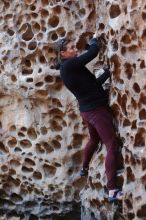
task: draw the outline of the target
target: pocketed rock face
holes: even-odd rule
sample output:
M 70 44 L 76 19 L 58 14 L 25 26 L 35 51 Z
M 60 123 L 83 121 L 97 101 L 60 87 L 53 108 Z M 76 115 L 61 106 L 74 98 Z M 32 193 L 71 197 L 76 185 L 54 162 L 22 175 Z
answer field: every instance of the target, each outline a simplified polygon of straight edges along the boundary
M 121 219 L 123 215 L 128 219 L 142 219 L 146 218 L 145 207 L 146 162 L 145 155 L 145 132 L 146 114 L 145 109 L 146 101 L 145 96 L 146 88 L 145 84 L 146 70 L 145 64 L 146 36 L 145 24 L 146 20 L 146 3 L 142 1 L 101 1 L 51 0 L 41 0 L 9 1 L 5 0 L 0 2 L 0 112 L 0 156 L 1 160 L 0 169 L 0 218 L 9 219 L 13 217 L 20 219 L 49 219 L 51 215 L 58 215 L 74 210 L 78 210 L 78 202 L 82 202 L 82 220 L 103 219 Z M 82 52 L 87 42 L 95 30 L 95 23 L 97 29 L 105 44 L 98 56 L 88 67 L 98 69 L 104 63 L 109 62 L 113 71 L 110 102 L 118 122 L 117 127 L 124 143 L 123 152 L 125 171 L 123 175 L 118 178 L 118 184 L 124 188 L 123 211 L 121 205 L 114 207 L 107 202 L 105 170 L 104 171 L 105 147 L 99 154 L 94 156 L 90 168 L 88 180 L 79 177 L 83 147 L 87 139 L 87 131 L 80 117 L 75 98 L 65 89 L 58 72 L 53 67 L 55 56 L 53 48 L 57 41 L 67 36 L 74 38 L 78 48 Z M 74 219 L 78 219 L 75 214 Z
M 55 54 L 53 49 L 58 39 L 68 36 L 74 37 L 76 32 L 78 41 L 81 34 L 86 31 L 86 22 L 94 11 L 94 5 L 88 1 L 78 3 L 78 1 L 54 1 L 42 0 L 38 1 L 28 0 L 23 1 L 1 1 L 0 4 L 0 103 L 0 156 L 1 160 L 0 169 L 0 218 L 7 219 L 11 219 L 12 217 L 24 219 L 49 219 L 57 215 L 59 219 L 60 212 L 63 216 L 67 213 L 73 210 L 74 214 L 72 218 L 77 219 L 80 213 L 80 200 L 79 193 L 85 184 L 85 180 L 79 177 L 79 171 L 81 164 L 82 149 L 81 147 L 85 142 L 86 133 L 77 109 L 75 99 L 64 87 L 58 71 L 54 70 L 52 66 L 54 62 Z M 78 43 L 81 51 L 83 46 Z M 94 25 L 94 21 L 91 16 L 91 20 Z M 71 219 L 70 214 L 67 214 L 67 216 Z
M 123 142 L 123 148 L 122 150 L 124 159 L 125 173 L 117 179 L 119 187 L 123 185 L 124 201 L 114 208 L 107 203 L 105 192 L 105 174 L 103 170 L 103 161 L 106 153 L 102 152 L 96 156 L 92 162 L 89 174 L 88 185 L 89 187 L 83 191 L 82 199 L 83 203 L 82 215 L 82 219 L 124 219 L 146 219 L 145 204 L 146 193 L 145 184 L 145 157 L 146 117 L 146 99 L 145 95 L 146 89 L 145 81 L 146 75 L 146 68 L 145 63 L 146 57 L 145 53 L 146 49 L 145 26 L 146 3 L 142 1 L 119 1 L 98 1 L 99 4 L 96 6 L 97 16 L 97 29 L 102 35 L 107 45 L 107 47 L 105 55 L 102 54 L 102 60 L 104 57 L 105 62 L 109 61 L 113 69 L 110 103 L 117 120 L 116 124 Z

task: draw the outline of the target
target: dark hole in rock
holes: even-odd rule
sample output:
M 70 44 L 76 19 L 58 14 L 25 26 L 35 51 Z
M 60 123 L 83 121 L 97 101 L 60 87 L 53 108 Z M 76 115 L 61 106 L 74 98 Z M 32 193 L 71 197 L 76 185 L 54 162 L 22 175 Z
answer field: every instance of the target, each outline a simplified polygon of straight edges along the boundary
M 24 139 L 20 141 L 20 145 L 24 148 L 30 148 L 32 145 L 30 141 L 26 139 Z
M 140 147 L 145 146 L 145 129 L 143 128 L 139 128 L 136 135 L 135 134 L 135 139 L 134 146 L 136 147 Z
M 42 145 L 44 149 L 45 149 L 47 153 L 52 153 L 50 152 L 54 151 L 53 147 L 48 144 L 47 142 L 43 142 Z
M 28 173 L 33 172 L 33 168 L 28 167 L 24 166 L 22 166 L 22 170 L 24 173 Z
M 124 64 L 125 70 L 125 74 L 126 74 L 128 79 L 131 79 L 133 72 L 133 68 L 131 64 L 130 63 L 126 63 Z
M 8 141 L 8 145 L 11 147 L 15 147 L 15 146 L 17 143 L 17 139 L 14 137 L 10 137 L 12 138 Z
M 11 36 L 13 36 L 15 32 L 13 30 L 9 29 L 8 28 L 7 33 Z
M 35 50 L 37 46 L 37 43 L 34 41 L 33 41 L 29 43 L 28 48 L 30 50 Z
M 38 33 L 40 30 L 40 26 L 37 22 L 33 24 L 32 27 L 34 33 Z
M 15 193 L 13 193 L 12 192 L 11 197 L 12 202 L 17 203 L 19 203 L 23 201 L 23 198 L 19 195 Z
M 30 8 L 32 11 L 35 11 L 36 7 L 35 5 L 31 5 Z
M 140 120 L 146 120 L 146 110 L 145 109 L 141 109 L 143 110 L 140 110 L 139 115 Z
M 42 175 L 39 171 L 35 171 L 33 174 L 34 179 L 38 180 L 42 179 Z
M 138 83 L 135 82 L 133 85 L 133 89 L 136 93 L 140 93 L 140 91 L 141 91 L 139 86 Z
M 127 169 L 127 184 L 135 181 L 135 177 L 132 171 L 131 167 L 127 167 L 126 171 Z
M 59 36 L 55 33 L 52 33 L 52 36 L 51 37 L 53 41 L 56 41 L 58 37 Z
M 22 39 L 26 41 L 28 41 L 32 39 L 34 35 L 31 28 L 30 24 L 27 23 L 27 27 L 26 32 L 22 34 Z
M 127 34 L 126 34 L 122 37 L 121 41 L 126 44 L 132 43 L 131 42 L 131 40 L 129 35 Z
M 54 14 L 60 14 L 61 12 L 61 7 L 58 5 L 54 7 L 53 6 L 53 10 Z
M 11 78 L 12 81 L 15 82 L 17 81 L 17 77 L 14 75 L 12 75 Z
M 36 139 L 37 138 L 37 134 L 34 128 L 33 127 L 29 127 L 31 128 L 28 128 L 27 133 L 29 138 L 32 139 Z
M 43 166 L 44 172 L 46 177 L 51 177 L 55 175 L 56 171 L 56 167 L 52 166 L 48 164 L 44 164 Z
M 39 82 L 35 84 L 36 87 L 40 87 L 43 86 L 44 83 L 43 82 Z
M 50 26 L 55 27 L 59 24 L 59 17 L 54 15 L 53 17 L 49 18 L 48 23 Z
M 31 83 L 33 82 L 33 78 L 28 78 L 27 77 L 26 82 Z
M 140 64 L 140 68 L 142 69 L 146 67 L 145 64 L 145 60 L 142 60 Z
M 1 142 L 0 143 L 0 151 L 3 153 L 8 153 L 8 150 L 5 145 Z
M 141 207 L 137 212 L 137 217 L 141 217 L 140 218 L 144 217 L 145 219 L 146 213 L 146 205 L 142 205 Z
M 114 18 L 120 15 L 121 11 L 120 10 L 119 5 L 116 4 L 114 5 L 115 4 L 111 5 L 110 9 L 109 13 L 110 11 L 110 17 L 113 18 Z
M 43 6 L 47 6 L 48 5 L 50 1 L 48 0 L 41 0 Z
M 24 158 L 26 159 L 24 160 L 26 165 L 36 166 L 35 165 L 35 163 L 32 159 L 28 158 Z
M 33 72 L 33 70 L 31 69 L 23 69 L 22 71 L 22 75 L 31 75 Z

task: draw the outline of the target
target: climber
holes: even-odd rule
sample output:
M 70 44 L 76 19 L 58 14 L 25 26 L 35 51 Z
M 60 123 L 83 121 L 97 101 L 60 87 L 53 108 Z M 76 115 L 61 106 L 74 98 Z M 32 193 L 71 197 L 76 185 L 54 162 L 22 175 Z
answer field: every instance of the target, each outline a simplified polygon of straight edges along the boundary
M 105 68 L 104 72 L 98 79 L 84 66 L 96 57 L 102 45 L 100 38 L 97 38 L 97 33 L 95 33 L 92 38 L 88 49 L 84 54 L 78 55 L 78 50 L 74 44 L 73 40 L 67 39 L 63 39 L 59 41 L 56 48 L 57 62 L 56 69 L 60 69 L 61 77 L 65 85 L 73 94 L 76 98 L 79 104 L 79 109 L 84 122 L 86 123 L 90 134 L 90 138 L 84 149 L 83 162 L 83 166 L 80 173 L 81 176 L 85 176 L 88 175 L 89 164 L 94 153 L 97 150 L 98 144 L 100 140 L 105 144 L 107 151 L 105 166 L 107 178 L 108 198 L 109 202 L 122 199 L 122 191 L 116 187 L 116 174 L 119 151 L 119 145 L 117 136 L 112 123 L 112 118 L 111 114 L 109 110 L 108 101 L 108 97 L 107 93 L 103 89 L 102 85 L 110 76 L 110 72 L 109 68 Z

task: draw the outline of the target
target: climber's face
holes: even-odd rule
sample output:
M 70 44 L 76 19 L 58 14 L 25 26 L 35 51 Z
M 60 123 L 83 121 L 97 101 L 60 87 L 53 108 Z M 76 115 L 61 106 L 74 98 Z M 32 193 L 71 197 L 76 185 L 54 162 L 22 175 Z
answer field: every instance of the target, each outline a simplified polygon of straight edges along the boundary
M 78 50 L 75 45 L 71 40 L 66 46 L 66 50 L 65 51 L 61 51 L 61 55 L 63 59 L 67 59 L 75 57 L 78 55 Z

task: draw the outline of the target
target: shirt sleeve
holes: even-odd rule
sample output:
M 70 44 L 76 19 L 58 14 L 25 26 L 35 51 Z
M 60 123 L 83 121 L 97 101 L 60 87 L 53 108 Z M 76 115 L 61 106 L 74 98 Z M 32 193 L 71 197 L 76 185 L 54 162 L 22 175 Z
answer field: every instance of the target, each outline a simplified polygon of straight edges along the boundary
M 102 84 L 111 76 L 111 73 L 109 69 L 106 69 L 103 74 L 96 79 L 97 83 Z
M 90 43 L 90 47 L 89 47 L 88 51 L 81 55 L 77 57 L 78 63 L 80 65 L 85 65 L 90 62 L 90 61 L 96 57 L 101 47 L 101 43 L 100 40 L 95 39 L 97 38 L 92 38 L 94 39 L 91 39 Z

